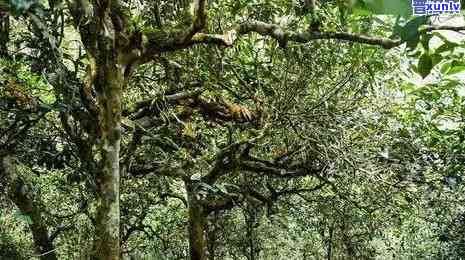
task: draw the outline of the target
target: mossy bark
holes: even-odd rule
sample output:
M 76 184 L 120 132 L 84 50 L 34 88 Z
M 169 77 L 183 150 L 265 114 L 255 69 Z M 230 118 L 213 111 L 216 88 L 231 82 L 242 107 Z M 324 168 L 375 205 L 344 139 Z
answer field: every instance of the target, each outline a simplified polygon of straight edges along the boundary
M 205 211 L 200 201 L 196 197 L 196 193 L 195 189 L 197 185 L 190 183 L 186 183 L 187 188 L 188 202 L 189 226 L 189 236 L 190 258 L 192 260 L 208 260 L 207 246 L 206 233 L 207 216 Z
M 97 202 L 96 223 L 94 253 L 93 259 L 119 259 L 120 255 L 119 249 L 120 243 L 119 233 L 120 229 L 119 193 L 120 175 L 119 157 L 121 136 L 121 100 L 124 77 L 121 67 L 117 63 L 111 62 L 116 59 L 106 59 L 97 61 L 94 82 L 95 89 L 97 90 L 97 97 L 100 116 L 99 120 L 101 135 L 99 149 L 99 153 L 101 157 L 100 164 L 100 168 L 96 176 L 97 192 L 96 196 Z

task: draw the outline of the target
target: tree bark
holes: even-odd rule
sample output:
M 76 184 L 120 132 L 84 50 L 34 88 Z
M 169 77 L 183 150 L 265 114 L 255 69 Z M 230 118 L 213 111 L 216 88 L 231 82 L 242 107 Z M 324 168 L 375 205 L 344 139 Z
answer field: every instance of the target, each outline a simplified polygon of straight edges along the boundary
M 326 254 L 326 258 L 327 260 L 331 260 L 332 258 L 332 254 L 333 236 L 333 226 L 331 225 L 330 224 L 328 230 L 329 236 L 327 242 Z
M 209 260 L 215 260 L 215 251 L 217 246 L 216 244 L 218 237 L 217 239 L 218 212 L 216 211 L 214 212 L 214 216 L 208 223 L 208 217 L 207 220 L 206 230 L 207 234 L 207 242 L 208 256 Z
M 122 70 L 118 64 L 111 59 L 104 59 L 103 63 L 96 62 L 95 70 L 95 77 L 93 83 L 97 92 L 97 98 L 99 110 L 100 131 L 101 135 L 99 147 L 99 153 L 101 157 L 100 164 L 100 169 L 95 177 L 97 188 L 97 192 L 96 196 L 97 202 L 95 243 L 94 248 L 94 259 L 119 259 L 120 231 L 119 187 L 120 183 L 120 172 L 119 157 L 121 137 L 121 100 L 124 78 Z
M 9 41 L 10 35 L 9 37 L 10 31 L 9 13 L 2 13 L 0 10 L 0 57 L 5 58 L 3 57 L 8 57 L 8 51 L 7 44 Z
M 258 259 L 259 255 L 259 249 L 256 245 L 255 233 L 254 228 L 256 220 L 256 217 L 255 206 L 252 205 L 248 203 L 246 208 L 243 213 L 244 215 L 246 227 L 246 236 L 248 247 L 248 252 L 244 255 L 246 255 L 248 260 L 254 260 Z
M 97 102 L 95 103 L 98 116 L 97 128 L 95 135 L 97 150 L 95 156 L 98 162 L 94 178 L 96 186 L 96 210 L 94 246 L 91 259 L 107 260 L 120 259 L 120 215 L 119 202 L 120 168 L 121 118 L 122 111 L 121 102 L 123 88 L 131 70 L 129 63 L 133 57 L 132 48 L 128 45 L 125 33 L 124 22 L 125 18 L 120 9 L 118 1 L 84 1 L 71 1 L 70 10 L 77 28 L 80 32 L 81 39 L 86 49 L 86 53 L 89 61 L 88 81 L 85 86 L 89 100 L 93 103 L 92 91 L 95 90 Z
M 57 258 L 52 240 L 49 235 L 47 226 L 42 216 L 42 210 L 35 200 L 30 188 L 18 175 L 16 171 L 15 159 L 11 156 L 7 155 L 1 158 L 0 171 L 0 177 L 6 180 L 8 188 L 8 195 L 22 213 L 30 218 L 29 228 L 31 229 L 33 239 L 36 250 L 42 260 L 56 260 Z
M 198 184 L 186 182 L 187 193 L 188 197 L 189 228 L 189 236 L 190 258 L 192 260 L 207 260 L 208 258 L 207 248 L 206 231 L 206 219 L 207 215 L 200 201 L 196 197 L 196 188 Z

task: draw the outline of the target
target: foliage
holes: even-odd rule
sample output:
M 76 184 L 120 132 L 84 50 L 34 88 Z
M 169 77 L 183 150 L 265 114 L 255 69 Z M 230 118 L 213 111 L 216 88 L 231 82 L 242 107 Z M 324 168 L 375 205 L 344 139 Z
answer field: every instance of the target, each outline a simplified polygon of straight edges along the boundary
M 7 17 L 9 40 L 6 44 L 7 54 L 0 57 L 0 179 L 1 212 L 0 219 L 0 258 L 21 259 L 44 253 L 44 244 L 51 247 L 45 257 L 87 259 L 93 256 L 102 214 L 101 200 L 107 193 L 100 177 L 109 168 L 118 169 L 119 246 L 122 257 L 157 259 L 196 259 L 194 247 L 214 259 L 460 259 L 464 253 L 465 209 L 463 205 L 464 127 L 463 41 L 450 36 L 428 17 L 410 17 L 410 4 L 404 1 L 356 1 L 353 6 L 344 1 L 318 1 L 317 16 L 312 16 L 306 1 L 254 0 L 206 1 L 206 22 L 197 30 L 198 15 L 189 1 L 115 1 L 109 14 L 95 19 L 101 6 L 87 1 L 11 1 Z M 105 120 L 119 117 L 119 111 L 122 117 L 113 131 L 107 131 Z M 122 147 L 114 164 L 108 164 L 108 153 Z M 115 99 L 108 99 L 115 89 L 122 91 Z M 72 9 L 77 2 L 90 4 Z M 236 38 L 226 42 L 224 35 Z M 111 138 L 120 139 L 115 147 Z M 120 75 L 116 83 L 111 75 Z M 122 107 L 114 106 L 120 99 Z

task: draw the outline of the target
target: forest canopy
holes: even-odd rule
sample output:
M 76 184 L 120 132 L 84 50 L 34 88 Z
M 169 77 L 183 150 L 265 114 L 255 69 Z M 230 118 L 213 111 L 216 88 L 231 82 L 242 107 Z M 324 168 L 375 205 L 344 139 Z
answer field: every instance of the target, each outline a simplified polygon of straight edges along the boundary
M 463 176 L 465 168 L 465 21 L 463 13 L 412 15 L 419 10 L 417 1 L 385 0 L 151 0 L 0 0 L 0 259 L 248 259 L 462 259 L 465 254 L 465 203 Z

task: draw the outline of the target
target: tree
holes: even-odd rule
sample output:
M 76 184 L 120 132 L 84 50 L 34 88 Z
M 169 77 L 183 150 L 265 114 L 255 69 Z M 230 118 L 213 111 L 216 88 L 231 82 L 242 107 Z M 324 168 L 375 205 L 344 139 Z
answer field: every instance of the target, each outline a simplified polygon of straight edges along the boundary
M 350 120 L 344 121 L 339 118 L 346 115 L 343 111 L 364 103 L 366 86 L 353 90 L 346 88 L 347 84 L 361 85 L 373 82 L 371 77 L 350 74 L 329 91 L 316 82 L 310 83 L 315 89 L 298 88 L 305 76 L 319 76 L 299 67 L 308 58 L 317 59 L 320 54 L 327 61 L 344 60 L 354 66 L 334 68 L 328 64 L 314 64 L 314 68 L 325 76 L 320 80 L 330 80 L 333 75 L 315 67 L 320 66 L 340 72 L 351 69 L 359 73 L 364 66 L 372 73 L 374 61 L 357 61 L 369 52 L 376 53 L 379 48 L 390 49 L 406 43 L 411 49 L 430 40 L 431 32 L 442 29 L 461 31 L 463 27 L 426 25 L 428 20 L 421 17 L 395 24 L 394 38 L 383 37 L 389 32 L 372 25 L 374 19 L 370 17 L 364 21 L 349 15 L 344 6 L 328 2 L 320 7 L 330 12 L 320 25 L 309 27 L 309 22 L 300 20 L 292 5 L 282 1 L 272 1 L 274 6 L 256 3 L 260 12 L 250 15 L 253 19 L 236 19 L 247 14 L 248 6 L 243 1 L 218 3 L 196 0 L 192 4 L 192 12 L 187 11 L 188 2 L 170 3 L 162 1 L 143 3 L 147 10 L 122 1 L 84 1 L 61 3 L 55 1 L 41 2 L 18 1 L 2 7 L 1 53 L 5 60 L 15 60 L 5 47 L 10 40 L 10 15 L 23 22 L 30 38 L 25 40 L 38 52 L 22 53 L 24 62 L 34 73 L 42 73 L 53 88 L 53 100 L 47 110 L 60 125 L 57 131 L 62 136 L 58 142 L 67 146 L 67 152 L 53 151 L 61 155 L 70 155 L 62 167 L 73 171 L 71 182 L 85 182 L 96 200 L 94 213 L 92 206 L 79 206 L 79 213 L 86 214 L 95 225 L 93 255 L 94 259 L 120 259 L 120 246 L 135 231 L 145 231 L 145 214 L 141 212 L 138 219 L 121 232 L 121 177 L 131 180 L 136 176 L 157 175 L 176 179 L 184 183 L 187 199 L 168 192 L 169 197 L 177 198 L 188 207 L 191 260 L 208 258 L 206 231 L 210 214 L 233 207 L 241 202 L 259 201 L 270 208 L 280 197 L 329 189 L 342 199 L 353 201 L 346 190 L 338 188 L 346 179 L 336 182 L 344 170 L 359 171 L 357 165 L 375 165 L 373 161 L 358 163 L 355 157 L 349 158 L 347 150 L 359 152 L 361 144 L 345 136 L 344 130 L 335 124 L 314 123 L 304 114 L 315 111 L 329 113 L 321 120 L 333 120 L 354 132 Z M 12 100 L 12 107 L 24 105 L 30 110 L 43 103 L 27 91 L 18 91 L 16 78 L 3 84 L 10 89 L 4 100 Z M 278 78 L 261 62 L 254 63 L 255 75 L 251 76 L 246 65 L 251 58 L 262 61 L 269 56 L 271 65 L 283 67 L 282 76 L 290 82 L 287 93 L 276 84 Z M 155 78 L 155 90 L 148 90 L 150 98 L 140 101 L 143 92 L 134 90 L 151 69 L 163 69 L 164 78 Z M 192 74 L 172 59 L 181 59 L 188 65 L 196 67 L 182 51 L 186 49 L 205 65 L 199 67 L 200 73 Z M 430 73 L 433 59 L 426 52 L 421 55 L 417 70 L 423 77 Z M 69 44 L 67 30 L 79 34 L 79 51 L 72 51 L 63 44 Z M 348 58 L 321 40 L 327 40 L 352 52 Z M 341 130 L 340 134 L 327 134 L 320 138 L 311 128 Z M 225 55 L 214 55 L 212 50 L 220 54 L 228 49 L 233 53 L 232 62 L 224 63 Z M 14 150 L 21 155 L 25 142 L 12 150 L 4 148 L 8 161 Z M 283 17 L 290 16 L 285 26 L 270 22 L 276 16 Z M 254 57 L 234 48 L 240 48 L 256 53 Z M 291 64 L 301 69 L 293 72 L 285 69 Z M 235 185 L 227 188 L 219 183 L 225 180 Z M 250 183 L 266 183 L 261 187 L 251 187 Z M 294 130 L 286 133 L 280 130 L 283 126 Z M 322 153 L 317 150 L 318 145 L 328 148 Z M 348 249 L 351 237 L 342 241 Z M 334 228 L 330 225 L 330 241 L 331 245 Z M 331 257 L 332 247 L 327 246 L 327 256 Z M 234 57 L 242 67 L 235 69 Z M 267 79 L 265 88 L 259 82 L 263 78 Z M 247 177 L 251 173 L 259 175 L 256 179 Z M 360 45 L 372 47 L 357 51 Z M 312 44 L 310 50 L 303 48 L 305 44 Z M 303 95 L 299 99 L 286 94 Z M 340 28 L 333 25 L 340 18 Z M 144 148 L 144 138 L 151 140 Z M 169 188 L 177 182 L 167 181 Z M 163 116 L 171 125 L 165 126 Z M 333 147 L 330 142 L 343 143 Z M 150 76 L 163 74 L 152 71 Z M 196 123 L 202 131 L 197 134 Z M 292 106 L 292 101 L 302 104 Z M 286 146 L 279 146 L 284 139 Z M 299 136 L 299 130 L 307 132 Z M 8 137 L 5 145 L 11 145 Z M 289 186 L 285 182 L 297 182 Z

